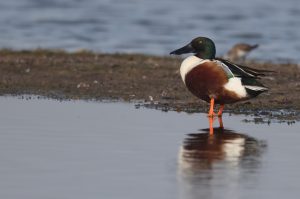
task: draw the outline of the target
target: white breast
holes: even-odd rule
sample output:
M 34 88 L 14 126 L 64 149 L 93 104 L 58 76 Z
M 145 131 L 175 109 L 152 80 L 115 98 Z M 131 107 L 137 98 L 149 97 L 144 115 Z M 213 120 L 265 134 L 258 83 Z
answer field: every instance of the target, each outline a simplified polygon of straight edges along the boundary
M 182 63 L 180 69 L 180 73 L 183 81 L 185 84 L 185 77 L 187 74 L 189 72 L 194 68 L 200 64 L 210 61 L 208 60 L 202 59 L 195 56 L 190 56 L 186 58 Z
M 237 50 L 237 55 L 238 57 L 242 57 L 246 56 L 247 52 L 243 50 Z

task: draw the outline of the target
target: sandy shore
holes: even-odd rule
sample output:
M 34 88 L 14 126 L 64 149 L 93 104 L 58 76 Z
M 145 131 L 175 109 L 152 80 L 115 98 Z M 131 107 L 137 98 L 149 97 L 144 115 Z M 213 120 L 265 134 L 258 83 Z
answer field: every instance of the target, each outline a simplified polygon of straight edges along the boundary
M 75 53 L 68 53 L 61 51 L 35 50 L 36 51 L 20 51 L 0 50 L 0 94 L 32 94 L 61 99 L 89 99 L 104 100 L 102 99 L 133 101 L 137 102 L 137 107 L 144 106 L 165 110 L 166 111 L 171 110 L 191 112 L 205 112 L 208 108 L 208 104 L 198 99 L 188 92 L 184 86 L 180 77 L 179 70 L 181 59 L 177 57 L 160 57 L 132 54 L 98 54 L 84 51 Z M 271 90 L 254 99 L 226 106 L 226 111 L 233 113 L 247 113 L 270 117 L 296 119 L 300 119 L 300 67 L 296 64 L 289 63 L 283 64 L 269 63 L 263 63 L 251 61 L 244 64 L 259 69 L 273 70 L 277 72 L 271 76 L 260 79 Z

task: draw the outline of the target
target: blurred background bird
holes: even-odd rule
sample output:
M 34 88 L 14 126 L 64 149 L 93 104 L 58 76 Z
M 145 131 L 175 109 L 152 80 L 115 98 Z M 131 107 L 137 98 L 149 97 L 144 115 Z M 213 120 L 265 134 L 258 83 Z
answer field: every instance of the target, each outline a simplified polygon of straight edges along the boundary
M 252 45 L 244 43 L 237 43 L 229 50 L 225 56 L 225 58 L 231 61 L 238 62 L 244 62 L 246 58 L 251 51 L 255 49 L 259 46 L 258 44 Z

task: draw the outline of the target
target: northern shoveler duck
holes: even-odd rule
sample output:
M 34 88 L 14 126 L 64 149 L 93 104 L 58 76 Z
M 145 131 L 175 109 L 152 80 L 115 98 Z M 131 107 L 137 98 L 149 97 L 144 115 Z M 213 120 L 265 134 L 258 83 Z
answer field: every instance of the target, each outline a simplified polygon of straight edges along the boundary
M 251 45 L 244 43 L 239 43 L 235 45 L 230 49 L 225 57 L 231 61 L 245 61 L 246 56 L 253 50 L 257 48 L 259 46 L 258 44 L 252 45 Z
M 171 54 L 180 55 L 186 53 L 194 53 L 194 55 L 188 57 L 181 63 L 180 72 L 183 82 L 191 93 L 203 100 L 210 103 L 210 108 L 207 116 L 213 117 L 215 115 L 214 110 L 214 104 L 220 104 L 220 108 L 217 115 L 221 117 L 225 104 L 228 104 L 252 98 L 268 90 L 267 88 L 257 81 L 258 77 L 266 75 L 262 72 L 271 72 L 269 71 L 254 69 L 244 66 L 239 65 L 223 59 L 215 57 L 216 51 L 214 42 L 210 39 L 205 37 L 199 37 L 192 40 L 189 44 L 170 53 Z

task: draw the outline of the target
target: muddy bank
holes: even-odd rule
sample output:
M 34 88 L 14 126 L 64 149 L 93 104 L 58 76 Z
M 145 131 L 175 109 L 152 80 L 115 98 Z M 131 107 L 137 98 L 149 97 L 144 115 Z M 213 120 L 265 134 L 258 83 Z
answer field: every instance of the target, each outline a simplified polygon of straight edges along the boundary
M 84 51 L 73 53 L 68 53 L 61 51 L 35 50 L 36 51 L 20 51 L 0 50 L 0 94 L 35 94 L 60 99 L 89 99 L 104 100 L 102 99 L 133 101 L 137 102 L 137 107 L 144 106 L 165 110 L 166 111 L 171 110 L 191 112 L 200 112 L 207 111 L 208 104 L 198 99 L 188 92 L 184 86 L 180 77 L 179 70 L 181 59 L 177 57 L 160 57 L 132 54 L 100 54 Z M 226 112 L 256 114 L 262 116 L 273 117 L 286 117 L 287 114 L 290 119 L 300 118 L 300 72 L 298 64 L 288 63 L 284 64 L 268 63 L 261 63 L 252 61 L 245 63 L 249 66 L 260 69 L 273 70 L 277 72 L 271 76 L 263 78 L 261 82 L 271 89 L 270 91 L 261 95 L 255 99 L 226 106 Z

